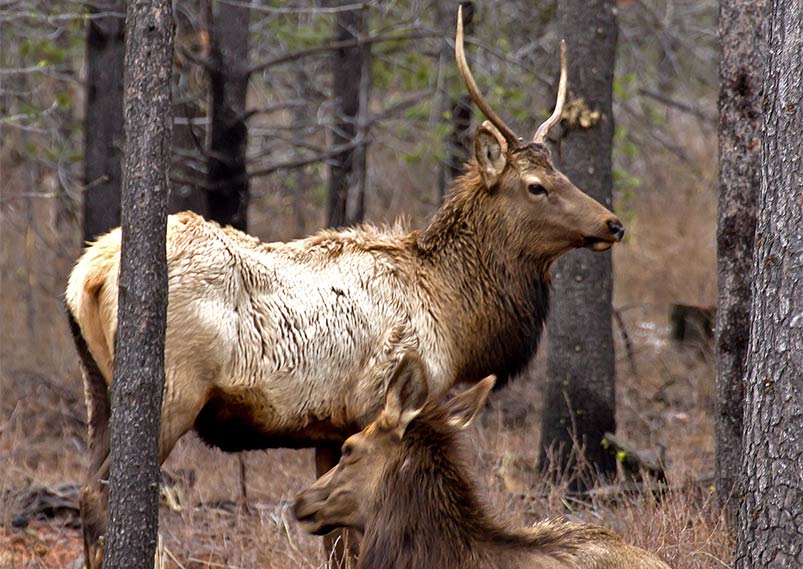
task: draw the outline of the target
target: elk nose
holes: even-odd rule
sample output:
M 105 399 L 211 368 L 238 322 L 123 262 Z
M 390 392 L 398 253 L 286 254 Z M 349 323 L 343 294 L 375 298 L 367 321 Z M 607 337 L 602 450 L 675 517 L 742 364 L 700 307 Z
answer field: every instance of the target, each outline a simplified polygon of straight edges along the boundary
M 623 224 L 617 219 L 607 220 L 607 225 L 609 230 L 616 240 L 617 241 L 621 241 L 624 235 L 625 231 Z

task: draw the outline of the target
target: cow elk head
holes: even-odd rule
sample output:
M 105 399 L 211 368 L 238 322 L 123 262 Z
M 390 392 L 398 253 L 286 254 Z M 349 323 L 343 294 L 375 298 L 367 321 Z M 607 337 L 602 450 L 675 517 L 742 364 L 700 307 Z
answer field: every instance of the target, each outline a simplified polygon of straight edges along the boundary
M 473 102 L 487 118 L 479 128 L 475 138 L 475 156 L 484 185 L 496 203 L 494 215 L 501 217 L 508 227 L 516 228 L 519 239 L 530 239 L 522 249 L 542 258 L 554 259 L 570 249 L 583 247 L 598 251 L 604 251 L 623 238 L 624 228 L 620 220 L 598 202 L 580 190 L 563 174 L 554 167 L 545 140 L 550 129 L 559 122 L 567 93 L 567 60 L 565 43 L 561 41 L 561 68 L 556 105 L 552 115 L 538 127 L 531 141 L 525 141 L 517 136 L 492 109 L 481 93 L 470 71 L 465 57 L 462 9 L 459 7 L 455 48 L 458 69 Z
M 320 536 L 339 527 L 348 527 L 364 532 L 366 520 L 371 519 L 380 507 L 383 495 L 389 489 L 383 483 L 390 469 L 400 465 L 402 472 L 406 469 L 413 471 L 427 460 L 411 450 L 416 444 L 404 444 L 405 428 L 423 411 L 429 392 L 423 363 L 416 353 L 408 352 L 399 363 L 389 384 L 384 408 L 377 419 L 363 430 L 347 439 L 343 444 L 340 463 L 297 497 L 292 512 L 307 532 Z M 496 380 L 490 376 L 450 400 L 443 407 L 445 413 L 442 417 L 448 430 L 461 430 L 467 427 L 481 409 Z

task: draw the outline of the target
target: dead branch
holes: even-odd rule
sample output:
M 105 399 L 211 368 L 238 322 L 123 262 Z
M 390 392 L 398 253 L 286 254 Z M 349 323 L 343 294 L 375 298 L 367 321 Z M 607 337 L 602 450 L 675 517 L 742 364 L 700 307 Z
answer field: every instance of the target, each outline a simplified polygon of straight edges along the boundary
M 667 106 L 674 108 L 697 118 L 702 122 L 709 126 L 716 126 L 715 119 L 703 111 L 687 103 L 676 100 L 646 88 L 639 88 L 637 92 L 641 95 L 651 98 Z
M 376 43 L 394 41 L 404 41 L 435 37 L 440 37 L 440 33 L 428 30 L 420 30 L 396 35 L 390 34 L 369 34 L 368 36 L 334 42 L 324 45 L 312 47 L 280 55 L 259 64 L 253 66 L 245 72 L 251 74 L 264 71 L 273 66 L 291 62 L 309 56 L 336 50 L 363 46 Z

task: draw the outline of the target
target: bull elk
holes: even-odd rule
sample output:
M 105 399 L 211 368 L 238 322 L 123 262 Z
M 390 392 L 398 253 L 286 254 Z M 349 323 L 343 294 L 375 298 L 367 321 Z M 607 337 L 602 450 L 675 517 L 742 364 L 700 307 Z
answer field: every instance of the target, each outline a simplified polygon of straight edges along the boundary
M 566 54 L 562 48 L 560 86 L 555 111 L 528 142 L 520 140 L 488 105 L 471 76 L 464 54 L 462 20 L 459 16 L 456 43 L 458 67 L 475 104 L 487 117 L 475 136 L 475 157 L 454 185 L 446 201 L 423 231 L 407 231 L 400 225 L 322 231 L 308 238 L 284 243 L 268 243 L 186 212 L 168 217 L 166 243 L 169 289 L 165 353 L 165 388 L 161 418 L 160 457 L 163 462 L 181 436 L 193 428 L 204 441 L 225 451 L 282 447 L 338 448 L 344 439 L 363 426 L 380 410 L 393 369 L 406 351 L 417 348 L 432 380 L 428 391 L 437 396 L 459 380 L 473 382 L 493 372 L 503 381 L 525 365 L 537 347 L 547 311 L 550 266 L 561 254 L 580 246 L 603 252 L 622 238 L 624 227 L 610 211 L 574 186 L 552 163 L 543 138 L 559 119 L 566 92 Z M 109 386 L 113 377 L 121 235 L 118 227 L 89 246 L 72 270 L 65 298 L 82 367 L 89 420 L 90 461 L 81 501 L 86 560 L 91 568 L 100 557 L 99 541 L 106 527 L 109 438 Z M 330 469 L 338 460 L 318 460 L 319 475 Z
M 645 550 L 628 545 L 614 533 L 598 525 L 548 519 L 528 528 L 515 528 L 501 523 L 489 514 L 477 494 L 473 481 L 466 474 L 466 466 L 457 439 L 482 407 L 496 379 L 491 375 L 447 402 L 427 402 L 432 379 L 427 376 L 424 362 L 413 352 L 403 357 L 388 387 L 384 409 L 375 421 L 344 442 L 340 463 L 296 498 L 292 512 L 309 533 L 322 534 L 338 527 L 351 527 L 363 533 L 357 569 L 578 569 L 669 569 L 667 565 Z

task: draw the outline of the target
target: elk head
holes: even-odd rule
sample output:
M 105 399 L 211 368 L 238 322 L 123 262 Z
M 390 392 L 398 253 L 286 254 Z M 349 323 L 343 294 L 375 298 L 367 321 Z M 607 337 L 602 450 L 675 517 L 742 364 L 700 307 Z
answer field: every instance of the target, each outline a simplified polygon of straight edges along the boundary
M 383 483 L 389 468 L 408 468 L 411 462 L 425 460 L 413 452 L 405 451 L 404 438 L 407 427 L 422 411 L 429 393 L 423 364 L 418 355 L 409 351 L 399 363 L 389 384 L 384 408 L 377 419 L 363 430 L 347 439 L 343 444 L 341 458 L 338 464 L 297 497 L 293 506 L 293 513 L 307 532 L 321 536 L 339 527 L 348 527 L 364 532 L 366 522 L 378 511 L 384 491 Z M 445 404 L 445 414 L 441 415 L 450 429 L 459 430 L 467 427 L 482 407 L 495 382 L 495 377 L 489 376 L 464 392 L 454 397 Z
M 545 140 L 550 129 L 559 122 L 567 93 L 567 60 L 565 43 L 561 41 L 561 69 L 557 99 L 554 112 L 536 131 L 531 140 L 526 142 L 517 136 L 492 109 L 479 90 L 468 67 L 464 50 L 462 11 L 459 7 L 455 48 L 458 68 L 473 102 L 487 118 L 479 128 L 475 138 L 475 157 L 484 186 L 495 204 L 492 215 L 508 227 L 516 228 L 516 235 L 523 240 L 522 249 L 542 258 L 553 259 L 573 248 L 585 247 L 597 251 L 604 251 L 623 238 L 624 228 L 620 220 L 598 202 L 580 190 L 563 174 L 554 167 Z

